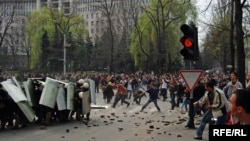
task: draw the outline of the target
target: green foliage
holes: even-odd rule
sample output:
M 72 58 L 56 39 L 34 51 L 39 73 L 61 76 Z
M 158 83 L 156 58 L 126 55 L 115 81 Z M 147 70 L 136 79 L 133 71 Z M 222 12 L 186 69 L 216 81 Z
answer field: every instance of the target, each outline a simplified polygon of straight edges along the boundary
M 42 33 L 41 32 L 43 31 L 38 32 L 34 33 L 33 38 L 32 47 L 33 45 L 31 52 L 31 61 L 32 59 L 31 64 L 31 69 L 37 68 L 35 67 L 38 66 L 39 61 L 41 52 L 41 47 L 40 49 L 41 44 L 42 40 L 41 42 Z
M 172 63 L 176 60 L 180 60 L 179 51 L 181 47 L 179 40 L 182 35 L 179 28 L 181 24 L 185 24 L 187 19 L 196 19 L 197 13 L 196 15 L 196 10 L 195 6 L 191 3 L 180 0 L 172 1 L 174 0 L 151 0 L 149 7 L 145 8 L 144 12 L 141 15 L 132 32 L 131 37 L 130 53 L 132 54 L 136 66 L 140 68 L 146 68 L 142 64 L 147 61 L 147 66 L 151 66 L 150 69 L 159 67 L 163 64 L 170 64 L 166 67 L 169 68 Z
M 45 29 L 48 33 L 49 39 L 52 39 L 54 33 L 54 29 L 51 20 L 50 13 L 49 9 L 45 8 L 44 8 L 40 11 L 34 11 L 28 18 L 28 20 L 26 28 L 26 32 L 28 40 L 30 40 L 32 48 L 31 49 L 31 64 L 30 69 L 34 69 L 38 67 L 41 55 L 42 36 Z
M 41 51 L 42 43 L 42 36 L 44 32 L 42 31 L 47 31 L 48 36 L 48 40 L 50 44 L 49 48 L 53 48 L 53 46 L 57 44 L 57 46 L 62 46 L 63 44 L 63 34 L 66 34 L 66 36 L 70 36 L 71 42 L 76 42 L 79 38 L 84 39 L 84 35 L 88 34 L 87 33 L 84 20 L 81 16 L 74 13 L 69 16 L 65 16 L 62 12 L 63 11 L 53 10 L 45 7 L 39 11 L 35 11 L 31 13 L 31 14 L 28 18 L 26 29 L 26 32 L 27 40 L 29 40 L 31 45 L 31 64 L 30 68 L 33 69 L 38 69 L 39 62 L 41 58 L 42 49 Z M 55 37 L 56 30 L 62 35 L 56 36 Z M 62 45 L 59 45 L 54 42 L 57 42 L 60 41 Z M 51 52 L 50 56 L 53 56 L 53 52 Z M 78 47 L 83 47 L 81 46 L 75 46 Z

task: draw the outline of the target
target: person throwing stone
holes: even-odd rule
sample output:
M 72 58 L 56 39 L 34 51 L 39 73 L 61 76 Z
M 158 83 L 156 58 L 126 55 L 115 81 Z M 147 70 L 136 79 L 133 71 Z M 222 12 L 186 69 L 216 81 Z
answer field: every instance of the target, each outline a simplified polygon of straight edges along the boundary
M 142 113 L 144 109 L 145 109 L 152 101 L 159 112 L 160 112 L 160 108 L 157 103 L 158 95 L 159 91 L 159 87 L 158 89 L 155 84 L 154 84 L 152 80 L 151 80 L 147 83 L 149 84 L 149 88 L 145 91 L 140 94 L 142 95 L 146 93 L 150 94 L 149 95 L 149 98 L 146 103 L 142 106 L 141 111 Z

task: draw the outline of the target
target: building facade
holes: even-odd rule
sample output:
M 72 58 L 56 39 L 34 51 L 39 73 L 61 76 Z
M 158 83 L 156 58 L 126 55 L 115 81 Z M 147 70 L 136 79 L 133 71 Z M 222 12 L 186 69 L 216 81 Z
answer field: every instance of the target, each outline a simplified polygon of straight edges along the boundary
M 141 12 L 140 7 L 144 7 L 148 5 L 149 1 L 150 0 L 37 0 L 37 9 L 39 9 L 45 6 L 52 8 L 58 9 L 59 10 L 63 10 L 66 15 L 71 13 L 69 12 L 75 12 L 81 15 L 85 19 L 87 28 L 89 33 L 89 36 L 93 39 L 97 38 L 95 37 L 100 37 L 105 30 L 106 30 L 109 25 L 109 17 L 114 30 L 120 32 L 123 28 L 127 28 L 131 29 L 133 24 L 133 17 L 130 17 L 135 13 L 131 13 L 135 11 L 135 10 L 140 13 Z
M 2 21 L 0 30 L 2 34 L 5 32 L 3 27 L 7 25 L 10 20 L 12 14 L 14 14 L 13 21 L 8 31 L 9 35 L 15 34 L 14 31 L 18 31 L 22 32 L 17 35 L 23 34 L 22 37 L 25 37 L 24 29 L 26 24 L 26 18 L 31 12 L 35 10 L 39 10 L 44 6 L 60 10 L 62 10 L 67 15 L 72 13 L 70 12 L 75 12 L 79 14 L 84 18 L 86 23 L 86 27 L 89 33 L 90 37 L 94 42 L 96 38 L 100 38 L 105 31 L 107 31 L 110 26 L 112 26 L 112 30 L 117 33 L 115 34 L 120 37 L 123 31 L 129 31 L 132 29 L 134 21 L 132 15 L 135 10 L 140 13 L 140 7 L 146 6 L 149 2 L 149 0 L 92 0 L 0 0 L 0 8 L 2 12 L 1 15 Z M 27 50 L 24 49 L 30 49 L 25 43 L 25 39 L 16 39 L 16 41 L 10 40 L 15 36 L 10 36 L 6 38 L 1 47 L 2 47 L 0 54 L 5 55 L 11 55 L 15 53 L 19 55 L 23 55 L 27 54 Z M 23 63 L 24 61 L 18 59 L 16 64 L 8 63 L 10 66 L 23 67 L 28 67 L 28 63 L 24 65 Z M 0 66 L 3 66 L 5 63 L 0 62 Z

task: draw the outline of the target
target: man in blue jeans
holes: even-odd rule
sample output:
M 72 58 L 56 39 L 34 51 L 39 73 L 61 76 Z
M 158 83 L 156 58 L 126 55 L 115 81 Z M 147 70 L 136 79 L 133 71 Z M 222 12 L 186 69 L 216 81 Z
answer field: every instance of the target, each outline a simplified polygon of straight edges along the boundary
M 212 122 L 212 120 L 211 120 L 213 116 L 212 117 L 212 113 L 211 109 L 210 109 L 206 110 L 206 111 L 203 116 L 199 126 L 197 130 L 196 131 L 197 138 L 196 136 L 194 139 L 202 140 L 202 137 L 204 129 L 205 128 L 207 123 L 211 124 Z
M 198 135 L 193 139 L 202 140 L 202 135 L 207 122 L 208 123 L 210 122 L 212 117 L 217 119 L 215 123 L 215 125 L 226 125 L 226 116 L 227 114 L 230 110 L 230 106 L 224 93 L 221 89 L 215 87 L 215 83 L 212 81 L 210 81 L 205 84 L 205 87 L 207 91 L 204 96 L 199 102 L 198 100 L 199 105 L 201 106 L 204 104 L 206 104 L 207 111 L 204 114 L 198 129 L 196 133 Z
M 148 105 L 148 103 L 149 105 L 152 101 L 159 112 L 160 112 L 160 109 L 157 103 L 159 89 L 157 88 L 156 87 L 154 83 L 153 85 L 153 81 L 149 81 L 149 89 L 141 93 L 141 95 L 145 94 L 146 92 L 149 93 L 149 98 L 147 102 L 142 106 L 141 111 L 142 113 L 143 111 Z

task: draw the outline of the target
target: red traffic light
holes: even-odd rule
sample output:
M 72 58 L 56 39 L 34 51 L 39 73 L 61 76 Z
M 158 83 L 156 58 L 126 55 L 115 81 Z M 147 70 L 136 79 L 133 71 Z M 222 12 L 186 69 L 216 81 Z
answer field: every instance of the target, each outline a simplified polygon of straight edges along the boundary
M 183 49 L 181 49 L 180 53 L 184 58 L 184 60 L 197 60 L 199 57 L 198 39 L 197 26 L 196 28 L 194 24 L 188 24 L 190 25 L 185 24 L 181 25 L 180 30 L 182 31 L 183 35 L 180 40 L 183 46 Z
M 181 42 L 184 46 L 186 48 L 191 48 L 193 46 L 193 42 L 190 38 L 186 37 L 182 37 L 180 41 L 181 41 Z

